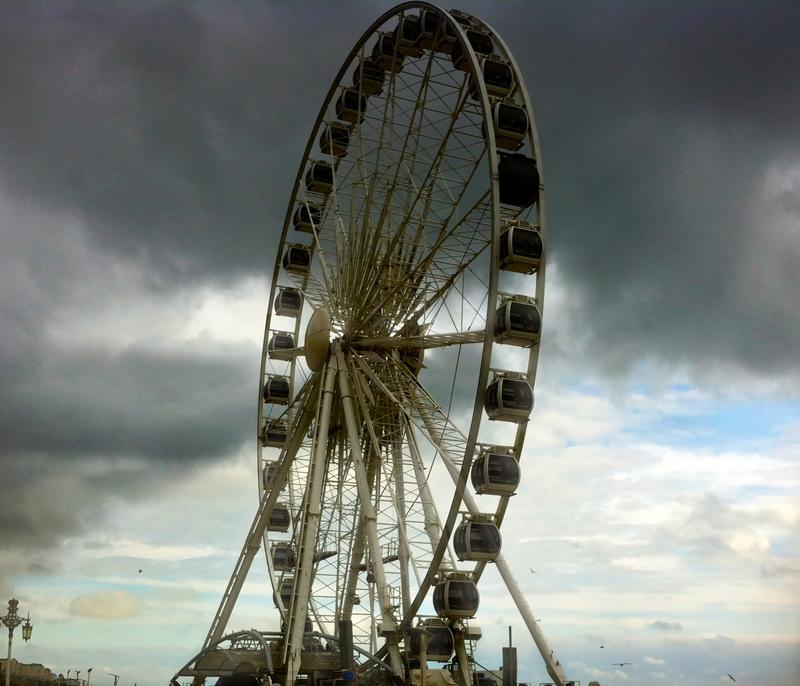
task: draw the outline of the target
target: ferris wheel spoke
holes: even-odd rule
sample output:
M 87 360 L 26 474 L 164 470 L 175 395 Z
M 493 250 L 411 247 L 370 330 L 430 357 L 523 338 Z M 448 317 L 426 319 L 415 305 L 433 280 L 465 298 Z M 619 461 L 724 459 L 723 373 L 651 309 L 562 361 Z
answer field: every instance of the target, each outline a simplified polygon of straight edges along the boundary
M 452 333 L 410 336 L 397 336 L 357 339 L 353 341 L 353 349 L 376 349 L 385 350 L 409 348 L 409 347 L 427 349 L 458 345 L 480 343 L 484 341 L 486 334 L 485 330 L 476 330 L 472 331 L 461 331 Z

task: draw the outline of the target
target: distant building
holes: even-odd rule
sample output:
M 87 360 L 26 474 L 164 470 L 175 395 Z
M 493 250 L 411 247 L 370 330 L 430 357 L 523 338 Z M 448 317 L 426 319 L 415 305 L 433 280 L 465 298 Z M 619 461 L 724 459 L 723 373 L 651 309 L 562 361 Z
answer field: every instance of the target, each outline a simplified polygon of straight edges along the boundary
M 41 664 L 37 663 L 28 664 L 19 662 L 12 658 L 11 663 L 11 686 L 37 686 L 41 685 L 64 686 L 80 686 L 79 679 L 66 679 L 62 677 L 61 679 L 48 668 Z M 4 683 L 7 659 L 0 658 L 0 680 Z

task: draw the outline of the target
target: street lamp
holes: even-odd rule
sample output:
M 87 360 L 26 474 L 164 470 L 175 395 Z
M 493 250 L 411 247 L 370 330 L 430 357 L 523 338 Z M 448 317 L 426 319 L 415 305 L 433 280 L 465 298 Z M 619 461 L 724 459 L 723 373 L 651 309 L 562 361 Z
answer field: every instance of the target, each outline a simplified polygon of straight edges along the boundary
M 26 643 L 31 637 L 33 625 L 31 624 L 29 616 L 24 620 L 19 617 L 17 609 L 19 604 L 16 599 L 10 599 L 8 605 L 8 613 L 4 616 L 0 618 L 0 623 L 4 624 L 8 629 L 8 648 L 5 675 L 5 686 L 10 686 L 11 665 L 12 645 L 14 629 L 21 624 L 23 624 L 22 634 Z

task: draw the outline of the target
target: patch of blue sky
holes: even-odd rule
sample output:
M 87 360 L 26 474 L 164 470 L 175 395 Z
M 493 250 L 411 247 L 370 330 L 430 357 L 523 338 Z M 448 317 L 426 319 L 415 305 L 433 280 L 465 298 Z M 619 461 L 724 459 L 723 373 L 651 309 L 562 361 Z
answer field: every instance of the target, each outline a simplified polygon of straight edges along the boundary
M 784 427 L 794 422 L 800 422 L 800 403 L 787 401 L 765 401 L 742 403 L 717 403 L 710 401 L 694 405 L 691 412 L 660 413 L 641 417 L 642 421 L 626 426 L 626 434 L 637 440 L 660 443 L 677 447 L 704 447 L 719 450 L 745 451 L 756 448 L 763 450 L 778 444 L 781 440 Z

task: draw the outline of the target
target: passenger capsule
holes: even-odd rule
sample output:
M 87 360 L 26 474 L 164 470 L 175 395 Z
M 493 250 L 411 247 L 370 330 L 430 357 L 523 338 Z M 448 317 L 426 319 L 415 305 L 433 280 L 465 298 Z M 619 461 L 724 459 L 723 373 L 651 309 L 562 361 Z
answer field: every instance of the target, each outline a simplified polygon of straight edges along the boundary
M 514 454 L 510 449 L 504 452 L 499 449 L 483 451 L 478 458 L 473 462 L 471 470 L 471 479 L 474 490 L 479 494 L 506 496 L 514 493 L 520 482 L 520 470 L 518 462 Z
M 274 303 L 275 313 L 281 316 L 296 317 L 300 314 L 303 302 L 303 295 L 298 289 L 286 287 L 281 287 L 276 297 Z
M 512 91 L 514 84 L 513 74 L 511 68 L 508 63 L 495 56 L 487 56 L 479 59 L 480 67 L 487 93 L 491 97 L 505 97 Z M 476 99 L 479 97 L 476 78 L 473 74 L 471 77 L 471 96 Z
M 329 122 L 320 135 L 319 143 L 321 152 L 327 155 L 331 155 L 335 157 L 344 157 L 347 153 L 350 137 L 350 129 L 345 125 L 338 122 Z
M 306 274 L 310 271 L 311 256 L 311 252 L 308 247 L 298 244 L 294 244 L 289 246 L 284 254 L 282 261 L 283 268 L 290 272 L 300 274 Z
M 290 378 L 287 376 L 270 375 L 265 383 L 263 391 L 263 398 L 266 403 L 285 405 L 289 403 L 291 392 L 291 387 Z
M 539 193 L 539 175 L 536 163 L 534 159 L 518 153 L 506 153 L 500 152 L 498 166 L 499 198 L 500 202 L 522 208 L 533 205 L 538 201 Z
M 269 420 L 262 433 L 262 445 L 265 447 L 284 447 L 287 437 L 287 430 L 286 423 L 282 420 Z
M 408 14 L 401 17 L 393 34 L 397 49 L 397 54 L 410 57 L 418 57 L 423 54 L 423 50 L 419 43 L 421 32 L 420 16 Z
M 294 577 L 285 577 L 280 583 L 278 593 L 273 595 L 275 606 L 278 607 L 277 597 L 279 596 L 284 608 L 288 610 L 291 602 L 294 586 Z
M 355 90 L 360 92 L 367 96 L 378 95 L 382 92 L 385 78 L 385 70 L 377 65 L 370 59 L 365 59 L 360 61 L 353 73 L 353 86 Z
M 484 55 L 490 55 L 493 51 L 493 44 L 491 38 L 488 34 L 469 28 L 466 31 L 467 38 L 477 56 Z M 454 67 L 463 71 L 469 71 L 470 67 L 469 54 L 465 46 L 461 41 L 457 41 L 452 49 L 451 57 Z
M 319 230 L 319 225 L 322 218 L 322 211 L 320 207 L 305 202 L 301 202 L 294 211 L 292 219 L 293 228 L 298 231 L 307 233 L 311 233 L 315 230 Z
M 267 526 L 267 530 L 273 532 L 282 532 L 284 533 L 288 531 L 291 523 L 291 515 L 287 506 L 283 503 L 276 503 L 271 513 L 269 521 Z
M 418 40 L 420 47 L 427 49 L 433 49 L 437 43 L 442 24 L 442 18 L 438 11 L 430 9 L 423 9 L 420 14 L 420 36 Z
M 307 191 L 326 195 L 330 193 L 333 187 L 333 168 L 329 163 L 318 161 L 311 164 L 307 171 L 305 179 Z
M 275 331 L 268 342 L 267 348 L 267 352 L 270 359 L 275 359 L 279 360 L 290 361 L 295 357 L 294 353 L 295 343 L 293 334 L 289 332 Z
M 442 579 L 436 585 L 433 595 L 433 604 L 436 612 L 440 617 L 455 618 L 473 618 L 477 612 L 480 598 L 477 586 L 468 573 L 460 572 L 449 572 L 444 574 Z
M 262 484 L 264 489 L 268 490 L 277 470 L 277 463 L 273 461 L 266 462 L 262 470 Z
M 509 225 L 503 229 L 500 236 L 499 255 L 499 268 L 508 271 L 527 274 L 535 272 L 539 266 L 543 252 L 543 240 L 539 231 L 530 226 Z
M 380 33 L 372 51 L 372 61 L 379 67 L 387 71 L 396 72 L 400 71 L 403 66 L 404 56 L 397 52 L 393 33 Z
M 294 568 L 296 562 L 295 555 L 290 543 L 286 542 L 277 542 L 272 545 L 271 554 L 273 569 L 279 572 L 288 571 Z
M 426 661 L 443 662 L 448 662 L 454 653 L 454 639 L 452 631 L 444 620 L 429 617 L 417 629 L 410 632 L 409 643 L 409 653 L 411 657 L 421 658 L 421 632 L 424 631 L 428 634 L 426 650 Z
M 528 118 L 524 108 L 516 104 L 497 102 L 492 109 L 492 117 L 494 128 L 494 134 L 496 145 L 501 148 L 509 150 L 517 150 L 523 145 L 528 131 Z
M 367 98 L 355 88 L 344 88 L 336 102 L 335 107 L 336 116 L 340 119 L 354 124 L 362 121 L 367 108 Z
M 494 334 L 496 341 L 503 344 L 528 347 L 538 340 L 541 332 L 541 314 L 538 307 L 534 302 L 515 297 L 504 300 L 496 313 Z
M 533 408 L 534 396 L 530 385 L 525 380 L 499 376 L 490 383 L 486 390 L 484 401 L 484 406 L 489 419 L 521 423 L 528 419 Z
M 466 516 L 455 532 L 453 540 L 454 549 L 459 560 L 466 561 L 494 561 L 500 553 L 501 545 L 501 535 L 492 515 L 473 515 Z

